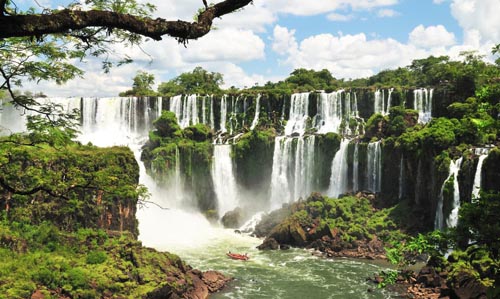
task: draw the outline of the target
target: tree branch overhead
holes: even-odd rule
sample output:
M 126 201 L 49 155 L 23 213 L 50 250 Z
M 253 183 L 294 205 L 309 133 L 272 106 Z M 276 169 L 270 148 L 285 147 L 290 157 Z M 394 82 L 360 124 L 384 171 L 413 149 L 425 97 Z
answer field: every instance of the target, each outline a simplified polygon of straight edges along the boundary
M 208 8 L 199 14 L 197 22 L 189 22 L 180 20 L 174 21 L 170 21 L 160 18 L 155 19 L 138 17 L 133 15 L 99 10 L 80 11 L 67 9 L 48 14 L 16 15 L 8 15 L 0 14 L 0 38 L 34 36 L 42 36 L 47 34 L 64 33 L 89 27 L 105 27 L 111 29 L 119 29 L 127 31 L 157 40 L 161 40 L 163 35 L 167 35 L 178 39 L 182 41 L 190 39 L 196 39 L 207 34 L 210 30 L 214 19 L 242 8 L 250 3 L 253 0 L 226 0 Z

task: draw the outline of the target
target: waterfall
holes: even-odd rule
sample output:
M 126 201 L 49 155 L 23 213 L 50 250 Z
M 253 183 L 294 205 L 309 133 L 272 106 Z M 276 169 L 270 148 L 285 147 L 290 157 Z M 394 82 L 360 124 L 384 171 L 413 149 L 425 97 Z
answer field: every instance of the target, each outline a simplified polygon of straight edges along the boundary
M 227 118 L 227 109 L 228 111 L 227 103 L 227 95 L 223 95 L 221 101 L 221 105 L 220 110 L 221 108 L 220 127 L 220 131 L 223 133 L 227 132 L 226 126 Z M 231 130 L 230 134 L 232 134 L 232 121 L 231 124 Z
M 271 185 L 271 209 L 279 208 L 284 203 L 292 202 L 303 196 L 307 196 L 313 190 L 314 172 L 314 154 L 315 136 L 309 136 L 307 137 L 290 138 L 284 137 L 276 137 L 274 150 L 272 174 Z
M 414 109 L 418 111 L 419 115 L 419 123 L 425 123 L 429 122 L 432 117 L 432 107 L 433 89 L 428 90 L 424 88 L 414 90 Z
M 383 90 L 376 89 L 374 96 L 374 113 L 379 113 L 383 115 L 385 115 L 384 106 L 384 101 L 385 95 Z
M 230 135 L 232 135 L 237 126 L 237 105 L 239 98 L 239 96 L 235 97 L 237 98 L 233 97 L 231 99 L 231 111 L 229 119 L 230 127 Z
M 186 96 L 178 95 L 170 98 L 170 111 L 174 112 L 177 118 L 179 126 L 183 129 L 191 125 L 199 124 L 198 110 L 197 105 L 197 95 L 190 95 Z M 203 112 L 204 114 L 204 108 L 202 108 Z
M 186 105 L 185 103 L 186 108 L 183 111 L 183 116 L 181 120 L 180 119 L 180 124 L 181 128 L 184 128 L 199 123 L 198 115 L 197 102 L 197 95 L 189 95 L 187 96 Z
M 297 143 L 295 155 L 294 187 L 294 192 L 292 202 L 302 196 L 307 196 L 312 190 L 312 180 L 314 176 L 314 168 L 315 136 L 310 136 L 306 138 L 298 138 Z
M 376 142 L 372 142 L 368 144 L 367 155 L 368 155 L 367 160 L 367 169 L 368 181 L 367 179 L 368 190 L 375 192 L 380 192 L 381 188 L 381 147 L 380 148 L 381 140 Z
M 207 124 L 207 120 L 206 116 L 207 112 L 206 100 L 206 96 L 203 96 L 202 99 L 202 122 L 203 124 Z
M 271 209 L 280 208 L 282 204 L 289 201 L 291 197 L 291 187 L 288 180 L 289 170 L 289 162 L 292 148 L 291 147 L 291 141 L 294 139 L 283 137 L 276 137 L 275 142 L 273 157 L 273 159 L 271 189 Z
M 394 90 L 394 88 L 390 88 L 389 91 L 388 95 L 387 106 L 385 111 L 385 115 L 388 115 L 390 111 L 392 99 L 392 94 Z
M 487 149 L 482 148 L 478 148 L 475 152 L 476 155 L 479 155 L 478 162 L 474 178 L 472 194 L 472 200 L 479 198 L 481 186 L 481 178 L 483 162 L 484 162 L 485 158 L 487 158 L 489 150 Z
M 354 146 L 353 161 L 353 179 L 352 183 L 353 187 L 353 191 L 355 192 L 359 191 L 359 144 L 357 141 Z
M 156 194 L 162 194 L 162 205 L 168 205 L 169 208 L 191 208 L 195 206 L 194 201 L 190 194 L 185 187 L 185 181 L 181 172 L 181 165 L 180 152 L 177 146 L 175 149 L 175 160 L 174 171 L 168 174 L 168 177 L 165 182 L 158 186 L 155 180 L 151 177 L 147 176 L 145 169 L 143 175 L 141 172 L 141 176 L 146 176 L 145 178 L 150 180 L 147 185 L 148 189 L 155 188 L 149 192 Z M 142 163 L 140 163 L 141 167 L 144 167 Z M 155 173 L 154 168 L 152 173 Z M 138 154 L 135 155 L 139 158 Z
M 245 223 L 239 228 L 239 231 L 243 233 L 251 233 L 255 231 L 255 227 L 260 223 L 265 214 L 265 212 L 258 212 L 249 220 Z
M 435 229 L 440 229 L 441 231 L 444 227 L 444 214 L 443 210 L 444 202 L 444 190 L 449 180 L 453 178 L 453 209 L 446 221 L 447 227 L 452 227 L 456 226 L 458 218 L 458 210 L 460 205 L 459 190 L 458 175 L 461 165 L 463 157 L 451 162 L 449 168 L 449 173 L 442 186 L 440 190 L 436 211 L 435 222 Z
M 210 128 L 212 128 L 213 130 L 217 129 L 215 128 L 214 111 L 214 97 L 212 94 L 210 97 L 210 112 L 209 116 Z
M 318 133 L 322 134 L 330 132 L 338 133 L 343 118 L 342 111 L 342 95 L 345 91 L 341 90 L 330 93 L 320 93 L 320 98 L 318 102 L 318 113 L 317 118 L 321 121 L 317 125 Z M 306 114 L 307 116 L 307 109 Z
M 238 206 L 238 190 L 236 180 L 233 171 L 233 163 L 230 155 L 231 151 L 231 145 L 214 145 L 214 158 L 212 166 L 212 176 L 217 197 L 218 209 L 219 215 L 222 216 L 227 212 L 232 210 Z
M 328 193 L 330 196 L 337 197 L 347 191 L 348 179 L 348 170 L 347 157 L 349 141 L 348 139 L 343 139 L 339 149 L 335 155 L 332 162 L 331 171 L 331 175 L 329 189 Z
M 388 91 L 387 104 L 385 101 L 385 91 L 383 90 L 376 90 L 374 96 L 374 113 L 379 113 L 385 116 L 389 114 L 389 111 L 391 107 L 392 98 L 392 94 L 394 90 L 394 88 L 390 88 Z
M 182 111 L 183 107 L 182 103 L 183 103 L 182 99 L 182 95 L 179 95 L 171 97 L 170 102 L 170 111 L 174 113 L 176 115 L 179 125 L 180 123 L 180 119 L 182 116 Z
M 161 113 L 161 98 L 156 98 L 156 101 L 152 102 L 147 98 L 142 98 L 131 97 L 127 98 L 87 98 L 71 100 L 70 103 L 74 101 L 73 105 L 78 105 L 79 109 L 81 101 L 82 133 L 79 140 L 85 143 L 91 142 L 99 146 L 126 145 L 137 143 L 137 139 L 145 140 L 153 122 Z
M 456 227 L 456 226 L 458 222 L 458 214 L 460 206 L 460 195 L 459 190 L 458 173 L 459 173 L 463 158 L 461 156 L 454 164 L 452 169 L 450 165 L 450 170 L 452 171 L 454 180 L 453 183 L 453 205 L 452 210 L 446 222 L 448 227 Z
M 285 134 L 288 136 L 292 135 L 292 133 L 297 133 L 300 135 L 304 135 L 307 125 L 307 121 L 309 118 L 308 112 L 309 102 L 309 97 L 310 93 L 297 93 L 292 95 L 291 99 L 290 114 L 289 119 L 285 127 Z
M 261 96 L 259 93 L 256 98 L 256 106 L 255 115 L 252 123 L 251 126 L 250 130 L 254 130 L 258 123 L 260 114 L 260 100 Z
M 353 115 L 354 117 L 359 118 L 358 104 L 357 97 L 356 93 L 354 91 L 353 96 L 354 94 L 353 108 L 352 106 Z

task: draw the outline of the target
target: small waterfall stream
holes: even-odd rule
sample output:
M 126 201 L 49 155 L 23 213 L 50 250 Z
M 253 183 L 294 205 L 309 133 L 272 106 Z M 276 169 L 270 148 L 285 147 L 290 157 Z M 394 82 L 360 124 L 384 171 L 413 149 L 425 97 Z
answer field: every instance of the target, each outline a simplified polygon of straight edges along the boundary
M 358 142 L 355 142 L 353 156 L 353 179 L 352 183 L 353 187 L 353 191 L 355 192 L 359 191 L 359 144 Z
M 340 147 L 335 155 L 332 163 L 331 172 L 330 184 L 329 188 L 328 195 L 333 197 L 337 197 L 347 191 L 348 179 L 347 149 L 350 141 L 346 139 L 341 141 Z
M 274 153 L 271 184 L 271 195 L 270 204 L 272 209 L 279 208 L 284 203 L 292 202 L 296 200 L 300 197 L 306 196 L 313 191 L 314 167 L 315 136 L 308 136 L 306 137 L 291 138 L 283 137 L 277 137 L 275 141 Z
M 432 117 L 432 107 L 433 93 L 433 89 L 428 90 L 424 88 L 414 90 L 414 109 L 418 111 L 419 115 L 418 121 L 421 123 L 425 123 L 429 122 Z
M 382 158 L 381 149 L 381 141 L 376 141 L 378 142 L 373 142 L 369 143 L 367 151 L 368 155 L 367 160 L 367 186 L 369 191 L 376 192 L 380 192 L 381 188 L 381 173 L 382 169 L 381 156 Z
M 476 149 L 475 154 L 479 155 L 478 162 L 474 178 L 472 194 L 472 200 L 479 198 L 481 186 L 481 182 L 482 168 L 484 160 L 487 158 L 489 151 L 488 149 L 480 148 L 481 149 Z
M 329 132 L 338 132 L 343 118 L 342 107 L 342 96 L 345 92 L 343 90 L 339 90 L 331 93 L 322 93 L 319 95 L 318 108 L 318 114 L 319 124 L 317 124 L 318 129 L 318 133 L 323 134 Z
M 285 135 L 289 136 L 293 133 L 297 133 L 300 135 L 304 135 L 306 128 L 306 123 L 309 117 L 308 113 L 309 101 L 309 97 L 310 93 L 301 93 L 297 94 L 293 94 L 291 98 L 291 102 L 290 113 L 289 119 L 285 127 Z
M 258 123 L 260 115 L 260 102 L 261 96 L 259 93 L 256 98 L 256 102 L 255 115 L 251 125 L 250 130 L 254 130 Z
M 453 201 L 452 210 L 446 222 L 448 227 L 454 227 L 457 225 L 458 221 L 458 214 L 460 206 L 460 193 L 459 188 L 458 175 L 463 160 L 463 156 L 450 166 L 450 171 L 452 172 L 453 178 Z
M 374 113 L 379 113 L 385 115 L 384 105 L 385 95 L 384 90 L 381 90 L 377 89 L 374 94 Z
M 228 104 L 227 95 L 223 95 L 221 101 L 221 108 L 220 127 L 220 131 L 223 133 L 227 132 L 226 126 L 227 118 Z M 230 134 L 234 133 L 233 132 L 232 121 L 231 123 L 231 130 Z M 233 106 L 234 108 L 234 103 Z
M 436 212 L 435 221 L 435 229 L 441 230 L 445 228 L 445 223 L 443 207 L 444 207 L 444 191 L 448 183 L 452 178 L 453 182 L 453 203 L 452 210 L 450 214 L 446 220 L 447 227 L 453 227 L 457 225 L 458 219 L 458 212 L 460 205 L 459 186 L 458 179 L 458 175 L 462 162 L 463 158 L 462 157 L 458 159 L 450 162 L 449 170 L 449 174 L 442 186 L 440 190 Z
M 222 216 L 227 212 L 232 210 L 238 206 L 239 202 L 239 194 L 235 177 L 233 171 L 233 163 L 230 155 L 231 151 L 231 145 L 214 145 L 214 160 L 212 166 L 212 178 L 214 182 L 215 192 L 217 196 L 218 215 Z

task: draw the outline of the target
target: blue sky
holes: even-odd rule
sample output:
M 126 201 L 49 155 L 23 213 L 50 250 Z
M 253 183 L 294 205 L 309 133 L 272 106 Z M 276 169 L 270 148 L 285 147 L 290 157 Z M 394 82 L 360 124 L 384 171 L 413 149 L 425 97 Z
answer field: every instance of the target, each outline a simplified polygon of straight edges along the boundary
M 254 4 L 241 11 L 224 17 L 216 22 L 217 29 L 199 40 L 190 42 L 186 48 L 177 44 L 173 39 L 166 37 L 160 42 L 148 41 L 141 47 L 152 57 L 152 61 L 139 49 L 115 48 L 118 53 L 125 53 L 136 59 L 133 64 L 115 69 L 108 75 L 101 74 L 99 60 L 89 58 L 82 67 L 86 70 L 85 78 L 72 81 L 62 87 L 48 82 L 36 87 L 30 84 L 25 87 L 56 96 L 113 96 L 131 86 L 132 78 L 139 69 L 154 73 L 157 83 L 165 81 L 197 66 L 224 74 L 226 87 L 233 86 L 243 87 L 283 79 L 296 68 L 329 69 L 336 78 L 350 78 L 367 77 L 385 69 L 408 65 L 413 59 L 424 58 L 430 55 L 448 55 L 456 59 L 463 50 L 477 50 L 483 54 L 488 55 L 493 45 L 500 42 L 500 19 L 497 14 L 500 0 L 254 0 Z M 194 14 L 202 5 L 201 0 L 149 0 L 159 7 L 155 15 L 168 19 L 178 19 L 191 20 Z M 53 8 L 70 2 L 63 0 L 44 0 L 41 4 Z M 30 5 L 30 0 L 19 0 L 25 5 Z

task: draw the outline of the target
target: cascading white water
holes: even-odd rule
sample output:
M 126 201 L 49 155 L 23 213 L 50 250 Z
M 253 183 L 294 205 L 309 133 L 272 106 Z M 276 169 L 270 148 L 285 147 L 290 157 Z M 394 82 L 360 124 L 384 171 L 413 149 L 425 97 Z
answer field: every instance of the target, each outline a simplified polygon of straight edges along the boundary
M 385 115 L 388 115 L 389 114 L 392 103 L 392 94 L 394 90 L 394 88 L 390 88 L 389 90 L 387 104 L 385 112 Z
M 354 99 L 353 103 L 352 112 L 354 117 L 359 118 L 359 112 L 358 107 L 357 94 L 354 92 L 353 91 Z
M 392 94 L 394 90 L 394 88 L 390 88 L 388 91 L 387 103 L 385 97 L 385 91 L 383 90 L 376 90 L 374 96 L 374 113 L 379 113 L 385 116 L 389 114 L 389 111 L 391 107 L 392 98 Z
M 291 188 L 288 177 L 290 171 L 288 162 L 290 159 L 292 149 L 291 145 L 293 139 L 284 137 L 276 137 L 275 142 L 273 157 L 273 159 L 271 189 L 271 209 L 276 209 L 286 202 L 292 197 L 291 192 Z
M 214 145 L 214 160 L 212 166 L 212 178 L 214 183 L 215 191 L 217 198 L 218 213 L 221 217 L 227 212 L 232 210 L 238 206 L 239 202 L 239 194 L 235 177 L 233 171 L 233 163 L 230 155 L 231 151 L 231 145 Z
M 174 112 L 177 118 L 179 126 L 182 128 L 185 128 L 191 125 L 199 124 L 198 110 L 197 105 L 197 95 L 190 95 L 186 96 L 178 95 L 170 98 L 170 111 Z
M 341 141 L 340 147 L 335 155 L 333 161 L 332 161 L 330 182 L 328 194 L 330 196 L 337 197 L 347 191 L 348 181 L 348 166 L 347 159 L 349 140 L 345 139 Z
M 450 171 L 452 172 L 454 180 L 453 183 L 453 203 L 452 210 L 446 222 L 448 227 L 456 227 L 456 226 L 458 222 L 458 213 L 460 206 L 460 195 L 459 190 L 458 173 L 459 173 L 463 158 L 461 156 L 456 162 L 451 164 L 450 167 Z
M 359 191 L 359 143 L 357 142 L 356 141 L 354 145 L 353 160 L 353 182 L 352 180 L 353 191 L 355 192 Z
M 207 108 L 206 101 L 207 97 L 205 96 L 203 96 L 202 99 L 202 122 L 203 124 L 207 124 Z
M 131 145 L 140 142 L 144 142 L 153 121 L 160 116 L 162 98 L 157 98 L 153 106 L 150 106 L 150 102 L 148 98 L 139 98 L 132 97 L 128 98 L 83 98 L 81 107 L 82 121 L 82 133 L 78 140 L 85 142 L 91 142 L 99 146 L 126 145 Z M 142 108 L 142 114 L 139 112 Z
M 382 167 L 381 158 L 381 140 L 376 142 L 372 142 L 368 144 L 367 153 L 367 177 L 368 175 L 367 182 L 368 190 L 375 192 L 380 192 L 381 188 L 381 165 Z
M 235 97 L 233 96 L 231 100 L 231 110 L 229 118 L 230 128 L 230 135 L 232 135 L 236 129 L 237 127 L 237 115 L 238 111 L 237 109 L 238 101 L 240 97 L 239 96 Z
M 456 226 L 458 218 L 458 210 L 460 205 L 459 190 L 458 177 L 458 173 L 460 169 L 463 157 L 462 157 L 454 161 L 450 161 L 449 173 L 442 186 L 440 192 L 438 199 L 434 224 L 435 228 L 441 230 L 445 228 L 444 213 L 443 209 L 444 203 L 444 190 L 449 180 L 453 178 L 453 210 L 446 221 L 447 227 L 452 227 Z
M 239 231 L 243 233 L 251 233 L 255 231 L 255 227 L 256 227 L 258 223 L 260 223 L 264 215 L 266 215 L 266 213 L 264 212 L 258 212 L 249 220 L 245 223 L 239 228 Z
M 430 121 L 432 117 L 432 107 L 433 89 L 428 90 L 424 88 L 414 90 L 414 109 L 418 111 L 419 115 L 419 123 L 426 123 Z
M 215 130 L 215 126 L 214 109 L 214 97 L 212 94 L 210 97 L 210 107 L 209 122 L 209 126 L 214 130 Z
M 260 104 L 261 94 L 258 94 L 256 98 L 256 102 L 255 115 L 251 125 L 250 130 L 254 130 L 258 123 L 260 115 Z
M 309 136 L 307 137 L 292 138 L 282 137 L 277 137 L 275 141 L 271 185 L 271 198 L 270 202 L 272 210 L 278 208 L 284 203 L 292 202 L 303 196 L 307 196 L 312 191 L 312 184 L 314 176 L 314 152 L 315 136 Z
M 482 168 L 484 160 L 487 158 L 489 151 L 488 149 L 482 148 L 478 148 L 475 150 L 475 154 L 479 156 L 475 174 L 474 179 L 472 193 L 472 200 L 479 198 L 481 186 L 481 180 Z
M 178 95 L 170 98 L 170 111 L 174 113 L 176 115 L 178 122 L 182 116 L 183 103 L 182 98 L 184 96 L 180 95 Z
M 318 108 L 318 113 L 317 118 L 321 121 L 317 125 L 318 133 L 322 134 L 330 132 L 338 133 L 343 118 L 342 109 L 342 96 L 345 92 L 343 90 L 339 90 L 331 93 L 322 93 L 319 95 Z
M 385 115 L 384 104 L 385 106 L 384 100 L 385 102 L 385 95 L 384 90 L 381 90 L 377 89 L 374 94 L 374 113 L 379 113 Z
M 298 93 L 296 94 L 292 94 L 291 100 L 290 111 L 289 119 L 285 127 L 285 134 L 288 136 L 293 134 L 291 133 L 297 133 L 302 136 L 306 131 L 307 121 L 309 118 L 308 112 L 309 102 L 309 97 L 310 93 Z
M 188 95 L 186 100 L 185 103 L 185 109 L 183 109 L 183 115 L 180 121 L 179 121 L 181 128 L 185 128 L 185 127 L 199 123 L 198 115 L 197 100 L 197 95 Z
M 161 114 L 161 97 L 156 101 L 155 105 L 149 107 L 149 101 L 136 98 L 105 98 L 101 99 L 83 99 L 82 112 L 82 120 L 83 124 L 82 135 L 79 139 L 89 141 L 99 146 L 128 145 L 133 151 L 139 163 L 140 173 L 140 183 L 146 185 L 151 195 L 150 201 L 170 209 L 165 210 L 153 205 L 149 205 L 136 211 L 139 222 L 140 239 L 144 245 L 166 250 L 171 250 L 176 248 L 199 246 L 209 241 L 217 233 L 203 215 L 193 211 L 189 212 L 187 206 L 191 200 L 189 191 L 184 189 L 181 175 L 180 164 L 176 162 L 172 179 L 164 185 L 160 186 L 147 174 L 144 166 L 140 159 L 140 148 L 147 139 L 147 133 L 151 128 L 152 121 Z M 129 117 L 133 114 L 140 116 L 140 112 L 135 109 L 142 105 L 145 117 Z M 178 149 L 176 151 L 176 161 L 180 161 Z M 192 240 L 196 240 L 195 245 Z
M 227 109 L 228 111 L 227 102 L 227 95 L 223 95 L 221 99 L 221 105 L 220 110 L 221 108 L 220 127 L 220 131 L 223 133 L 227 132 L 226 126 L 227 118 Z M 232 125 L 232 121 L 231 124 L 231 131 L 230 133 L 231 135 L 233 130 Z
M 293 196 L 292 201 L 294 201 L 300 197 L 308 195 L 312 190 L 312 180 L 314 177 L 314 166 L 315 136 L 313 135 L 306 138 L 298 138 L 297 143 L 295 155 L 294 187 L 294 192 Z

